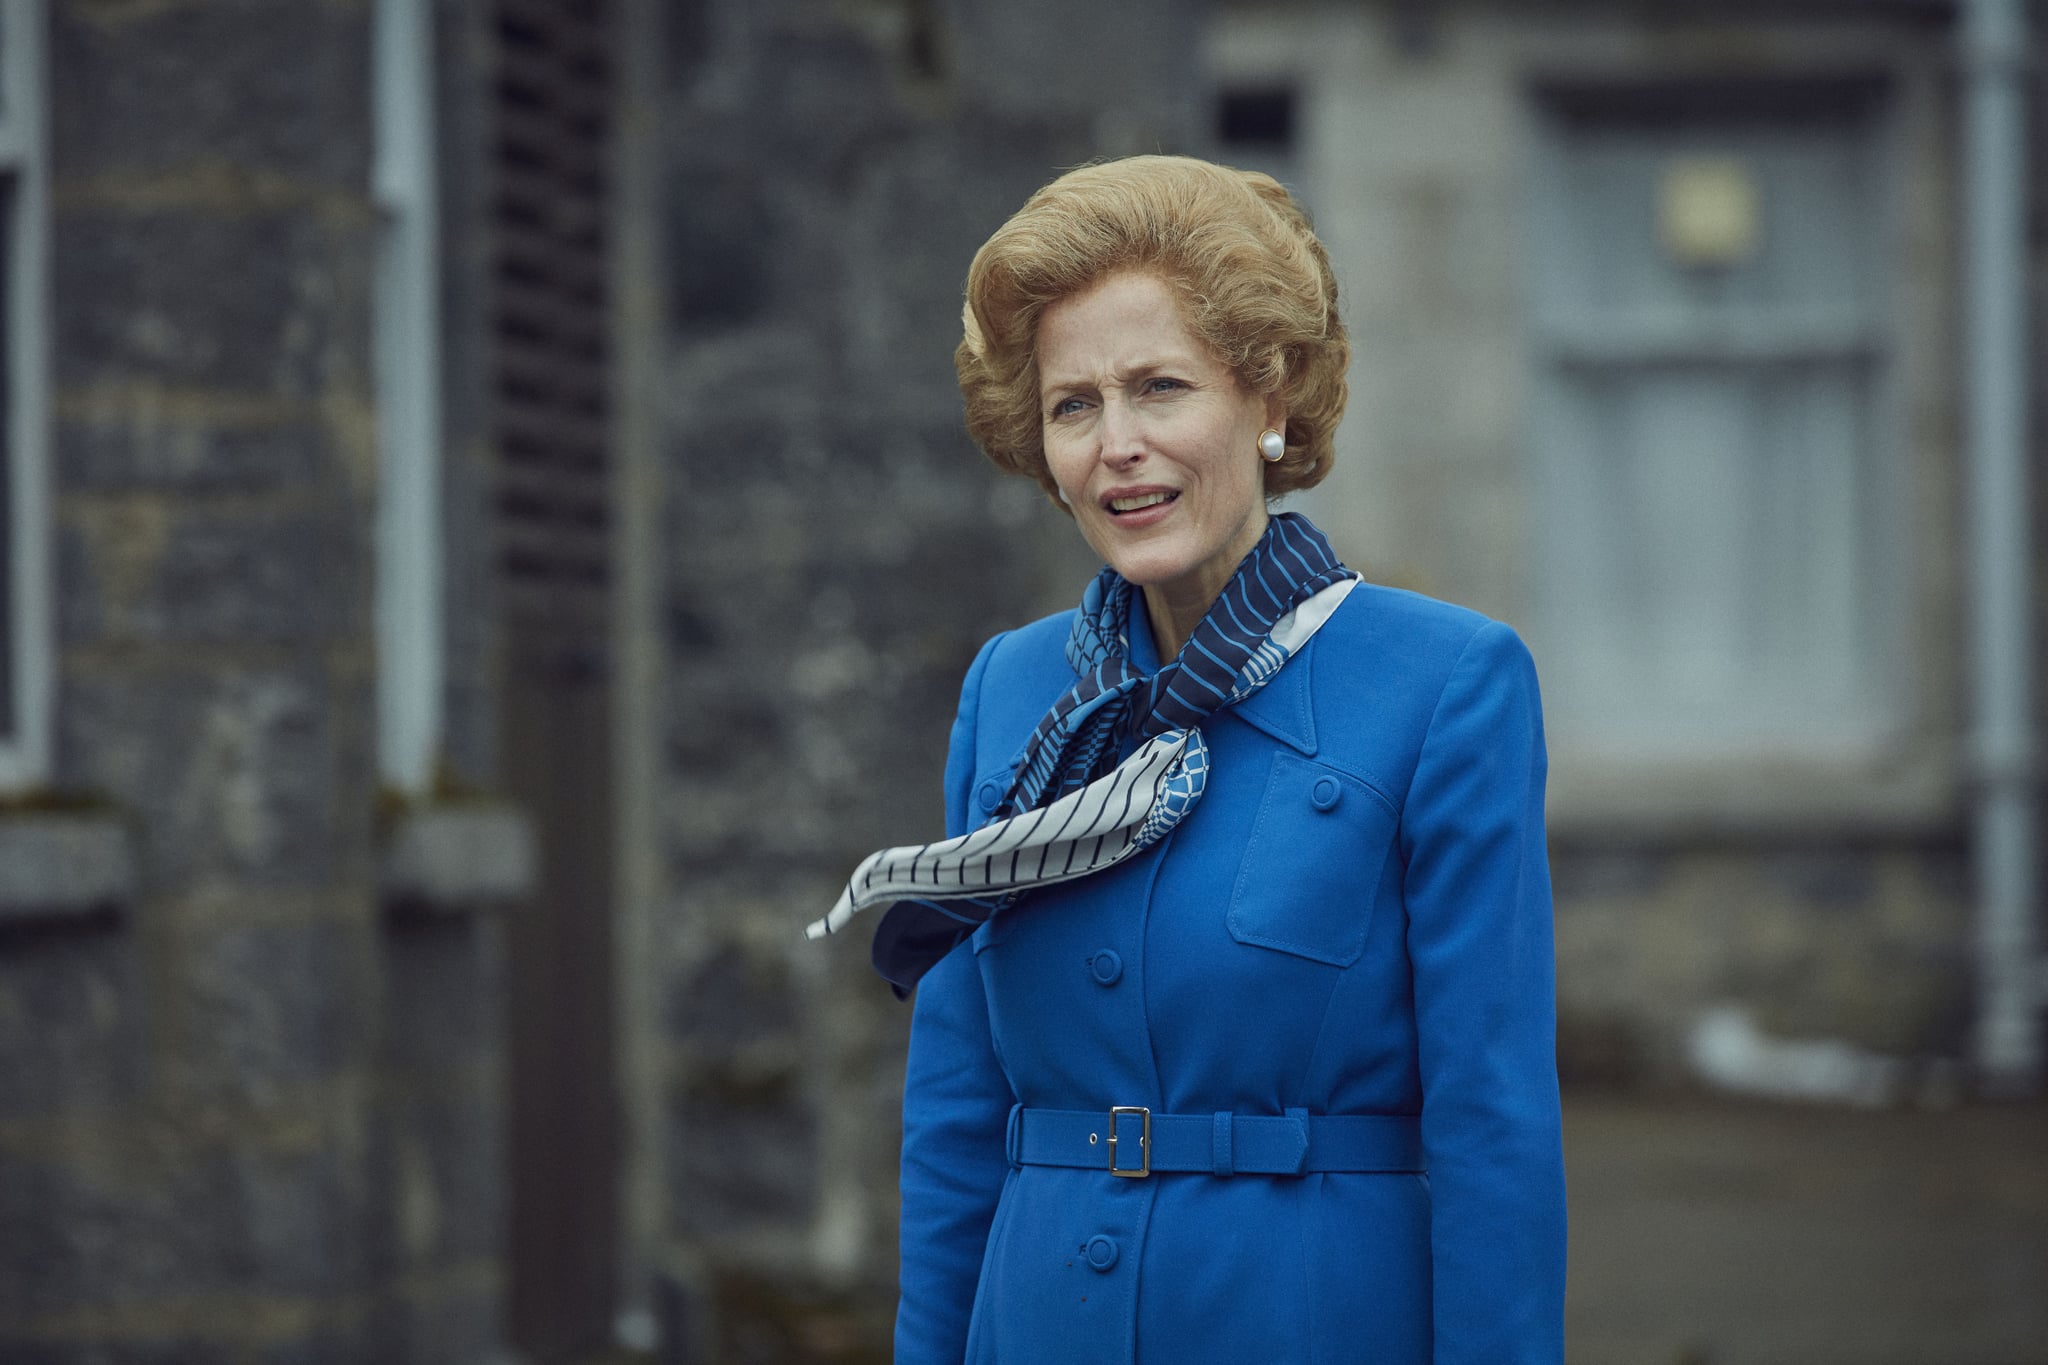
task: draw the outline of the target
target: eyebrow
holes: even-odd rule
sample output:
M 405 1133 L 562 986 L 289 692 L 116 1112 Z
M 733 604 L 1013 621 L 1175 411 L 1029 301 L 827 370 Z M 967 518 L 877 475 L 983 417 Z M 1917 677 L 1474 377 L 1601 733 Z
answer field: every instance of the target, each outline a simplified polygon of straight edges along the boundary
M 1135 378 L 1149 377 L 1164 371 L 1181 371 L 1190 368 L 1194 362 L 1194 356 L 1166 356 L 1148 358 L 1113 371 L 1113 378 L 1123 384 Z M 1063 377 L 1053 378 L 1041 367 L 1040 378 L 1041 393 L 1045 395 L 1064 389 L 1093 386 L 1093 377 L 1071 378 Z

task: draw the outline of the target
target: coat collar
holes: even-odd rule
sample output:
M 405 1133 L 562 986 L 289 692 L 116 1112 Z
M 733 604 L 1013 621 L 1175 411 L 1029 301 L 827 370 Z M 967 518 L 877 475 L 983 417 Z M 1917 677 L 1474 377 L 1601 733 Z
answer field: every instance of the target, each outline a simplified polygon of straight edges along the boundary
M 1311 670 L 1317 640 L 1311 639 L 1302 650 L 1289 660 L 1269 682 L 1228 710 L 1239 719 L 1308 757 L 1315 756 L 1317 749 L 1312 703 Z
M 1308 758 L 1318 751 L 1311 702 L 1310 669 L 1316 641 L 1313 637 L 1268 683 L 1226 711 Z M 1148 628 L 1133 629 L 1129 644 L 1133 664 L 1149 674 L 1161 666 Z M 1011 762 L 1021 762 L 1023 750 Z

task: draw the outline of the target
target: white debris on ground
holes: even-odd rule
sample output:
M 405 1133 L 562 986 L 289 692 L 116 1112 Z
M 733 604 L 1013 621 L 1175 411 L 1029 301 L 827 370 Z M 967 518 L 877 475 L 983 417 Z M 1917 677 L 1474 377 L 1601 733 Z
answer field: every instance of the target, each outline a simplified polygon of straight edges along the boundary
M 1914 1076 L 1908 1062 L 1866 1051 L 1836 1039 L 1775 1039 L 1758 1028 L 1747 1009 L 1738 1005 L 1719 1003 L 1702 1011 L 1689 1036 L 1690 1061 L 1699 1078 L 1716 1088 L 1745 1095 L 1868 1108 L 1887 1107 L 1906 1099 Z

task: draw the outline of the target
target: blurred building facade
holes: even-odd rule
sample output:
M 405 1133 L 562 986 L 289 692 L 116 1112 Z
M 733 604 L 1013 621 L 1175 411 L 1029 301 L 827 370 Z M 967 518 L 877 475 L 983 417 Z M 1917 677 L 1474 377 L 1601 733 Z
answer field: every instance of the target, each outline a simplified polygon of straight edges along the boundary
M 583 1361 L 613 1341 L 680 1360 L 884 1359 L 893 1292 L 896 1111 L 907 1019 L 852 944 L 798 939 L 862 853 L 938 829 L 938 777 L 960 673 L 988 633 L 1070 605 L 1093 566 L 1062 516 L 1029 485 L 997 480 L 961 432 L 950 361 L 969 256 L 1038 183 L 1089 157 L 1181 149 L 1271 170 L 1300 192 L 1333 252 L 1357 356 L 1337 475 L 1300 502 L 1367 576 L 1471 604 L 1526 634 L 1548 688 L 1563 1073 L 1572 1084 L 1688 1086 L 1702 1021 L 1740 1011 L 1757 1038 L 1825 1040 L 1899 1060 L 1900 1097 L 1960 1076 L 1973 1018 L 1969 702 L 1959 47 L 1952 4 L 1314 4 L 396 0 L 343 4 L 6 0 L 0 46 L 8 435 L 0 753 L 0 1361 Z
M 1367 573 L 1478 607 L 1523 631 L 1545 677 L 1567 1075 L 1627 1082 L 1680 1080 L 1700 1013 L 1728 1001 L 1756 1011 L 1766 1032 L 1844 1039 L 1889 1054 L 1966 1057 L 1970 1048 L 1968 634 L 1962 346 L 1960 63 L 1947 7 L 1733 7 L 1710 20 L 1682 6 L 1560 7 L 1410 6 L 1405 19 L 1246 7 L 1226 14 L 1211 36 L 1212 65 L 1224 86 L 1293 102 L 1297 133 L 1281 155 L 1337 255 L 1359 357 L 1337 474 L 1308 502 Z

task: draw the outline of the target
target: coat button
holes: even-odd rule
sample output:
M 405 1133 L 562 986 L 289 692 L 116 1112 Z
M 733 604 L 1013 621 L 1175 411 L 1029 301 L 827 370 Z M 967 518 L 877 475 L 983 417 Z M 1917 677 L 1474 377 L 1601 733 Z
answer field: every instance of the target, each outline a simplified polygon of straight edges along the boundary
M 1087 1261 L 1091 1268 L 1099 1272 L 1106 1272 L 1113 1268 L 1119 1257 L 1119 1248 L 1116 1241 L 1105 1235 L 1096 1235 L 1086 1243 L 1084 1249 Z
M 1324 776 L 1317 779 L 1311 790 L 1311 802 L 1317 810 L 1326 812 L 1332 809 L 1338 804 L 1342 794 L 1341 784 L 1334 777 Z
M 1116 984 L 1122 976 L 1123 966 L 1119 955 L 1112 950 L 1103 949 L 1092 955 L 1088 960 L 1091 973 L 1097 983 L 1106 987 Z
M 996 779 L 991 778 L 981 783 L 977 793 L 978 804 L 985 813 L 993 812 L 999 804 L 1005 791 L 1005 785 Z

